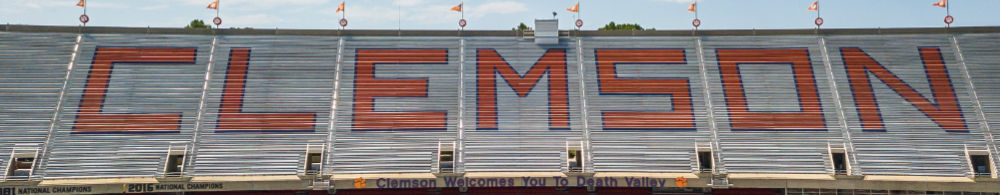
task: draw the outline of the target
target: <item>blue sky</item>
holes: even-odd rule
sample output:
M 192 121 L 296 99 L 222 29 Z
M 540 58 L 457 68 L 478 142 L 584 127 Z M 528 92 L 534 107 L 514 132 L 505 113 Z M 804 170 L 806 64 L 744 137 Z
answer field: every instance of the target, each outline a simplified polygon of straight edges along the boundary
M 224 22 L 222 27 L 249 27 L 267 29 L 335 29 L 340 15 L 333 12 L 342 0 L 222 0 L 220 6 Z M 942 20 L 946 9 L 931 6 L 936 0 L 823 0 L 820 5 L 825 21 L 824 28 L 845 28 L 944 27 Z M 814 12 L 806 10 L 813 0 L 699 0 L 699 14 L 703 22 L 702 29 L 764 29 L 813 28 Z M 460 14 L 448 10 L 460 0 L 347 0 L 347 18 L 350 22 L 348 29 L 456 29 Z M 170 27 L 184 27 L 191 19 L 202 19 L 209 23 L 216 13 L 204 7 L 212 0 L 88 0 L 89 26 Z M 690 24 L 693 14 L 685 10 L 691 0 L 583 0 L 580 7 L 586 30 L 593 30 L 611 21 L 619 23 L 638 23 L 645 27 L 664 30 L 692 28 Z M 572 28 L 573 13 L 565 11 L 577 0 L 468 0 L 464 3 L 470 30 L 507 30 L 521 22 L 531 25 L 534 18 L 551 18 L 551 11 L 558 11 L 562 30 Z M 0 0 L 0 23 L 43 25 L 77 25 L 82 9 L 74 6 L 77 0 Z M 1000 0 L 951 0 L 951 11 L 956 20 L 953 26 L 1000 26 Z

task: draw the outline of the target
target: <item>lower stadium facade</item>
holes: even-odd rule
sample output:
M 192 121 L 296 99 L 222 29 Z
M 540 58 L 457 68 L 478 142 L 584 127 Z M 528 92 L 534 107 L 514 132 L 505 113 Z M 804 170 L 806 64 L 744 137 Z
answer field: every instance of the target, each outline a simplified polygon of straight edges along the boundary
M 744 194 L 999 194 L 998 149 L 992 131 L 1000 127 L 1000 27 L 905 29 L 646 31 L 535 31 L 243 30 L 191 30 L 177 29 L 0 25 L 0 167 L 0 194 L 108 194 L 131 193 L 182 194 Z

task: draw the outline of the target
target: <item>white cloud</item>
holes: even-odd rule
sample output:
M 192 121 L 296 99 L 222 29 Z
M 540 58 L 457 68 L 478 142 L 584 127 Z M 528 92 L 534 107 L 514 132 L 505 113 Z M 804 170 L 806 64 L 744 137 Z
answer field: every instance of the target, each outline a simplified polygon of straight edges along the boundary
M 108 2 L 104 2 L 96 1 L 98 2 L 92 1 L 87 1 L 87 6 L 93 8 L 106 8 L 104 9 L 111 8 L 116 8 L 114 9 L 121 8 L 128 8 L 129 6 L 123 4 L 117 3 Z
M 401 22 L 405 24 L 408 28 L 414 28 L 413 24 L 420 25 L 428 25 L 457 23 L 460 16 L 459 12 L 449 11 L 454 6 L 459 2 L 445 1 L 411 0 L 395 0 L 390 4 L 370 4 L 372 3 L 348 5 L 347 15 L 348 19 L 353 22 L 369 24 L 382 24 L 386 25 Z M 528 11 L 526 4 L 512 1 L 494 1 L 489 2 L 470 4 L 466 1 L 466 17 L 470 19 L 479 18 L 501 14 L 508 14 Z M 328 11 L 324 11 L 319 13 L 326 16 L 340 16 Z
M 695 1 L 692 0 L 659 0 L 662 1 L 670 3 L 691 3 Z M 700 0 L 698 1 L 702 1 L 704 0 Z
M 352 6 L 346 10 L 348 19 L 354 21 L 352 20 L 375 22 L 395 21 L 397 17 L 395 13 L 397 12 L 396 8 L 391 8 L 387 6 Z M 330 13 L 332 12 L 326 11 L 322 13 Z
M 233 27 L 258 26 L 278 26 L 277 24 L 284 21 L 283 19 L 265 14 L 252 14 L 250 15 L 234 15 L 226 17 L 223 21 L 223 25 Z
M 427 6 L 416 9 L 411 13 L 405 15 L 410 17 L 408 19 L 421 24 L 440 24 L 444 23 L 457 22 L 460 17 L 460 13 L 456 12 L 450 11 L 451 6 L 447 5 L 436 5 L 434 6 Z
M 27 0 L 3 0 L 0 4 L 0 11 L 4 14 L 17 14 L 35 12 L 39 10 L 47 9 L 60 8 L 69 8 L 75 6 L 75 1 L 70 2 L 68 1 L 49 1 Z
M 71 7 L 75 7 L 76 1 L 50 1 L 28 0 L 14 0 L 8 3 L 7 2 L 3 3 L 3 6 L 16 7 L 35 9 L 60 8 L 58 7 L 66 8 Z M 99 1 L 86 1 L 87 7 L 96 8 L 127 8 L 130 7 L 122 3 L 117 2 Z
M 479 5 L 475 6 L 467 10 L 467 13 L 470 13 L 472 17 L 483 17 L 488 15 L 497 14 L 506 14 L 517 13 L 527 11 L 527 6 L 523 3 L 511 1 L 494 1 Z
M 160 4 L 162 5 L 157 5 L 142 7 L 136 8 L 139 10 L 146 11 L 161 10 L 169 8 L 169 6 L 168 5 Z
M 220 2 L 220 9 L 234 8 L 235 9 L 251 9 L 272 8 L 284 6 L 298 6 L 317 5 L 324 4 L 330 2 L 330 0 L 225 0 Z M 209 0 L 180 0 L 186 4 L 190 4 L 206 6 L 213 1 Z
M 393 3 L 393 5 L 402 6 L 414 6 L 418 5 L 425 4 L 425 0 L 394 0 Z
M 22 9 L 26 8 L 31 9 L 39 9 L 57 7 L 67 7 L 74 6 L 75 2 L 50 1 L 21 0 L 13 0 L 8 2 L 4 2 L 3 5 L 5 7 L 15 9 Z
M 348 8 L 348 18 L 353 21 L 368 23 L 377 23 L 390 24 L 398 22 L 406 23 L 408 27 L 413 27 L 412 24 L 424 25 L 457 23 L 461 13 L 449 11 L 458 2 L 440 2 L 432 3 L 426 0 L 396 0 L 390 5 L 369 5 L 352 6 Z M 512 1 L 493 1 L 480 4 L 466 4 L 466 15 L 469 20 L 502 14 L 509 14 L 527 11 L 527 6 L 523 3 Z

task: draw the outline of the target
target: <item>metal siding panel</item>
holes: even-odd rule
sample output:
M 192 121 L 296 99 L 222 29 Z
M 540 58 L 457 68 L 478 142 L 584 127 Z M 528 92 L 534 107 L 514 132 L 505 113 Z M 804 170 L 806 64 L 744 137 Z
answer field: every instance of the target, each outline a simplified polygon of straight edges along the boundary
M 205 67 L 207 63 L 211 37 L 201 36 L 155 35 L 84 35 L 80 48 L 76 66 L 71 75 L 61 117 L 58 122 L 58 128 L 53 137 L 50 153 L 45 165 L 40 169 L 45 171 L 45 178 L 116 177 L 148 177 L 156 175 L 171 143 L 176 142 L 185 144 L 190 140 L 199 102 Z M 158 63 L 150 64 L 122 63 L 114 65 L 104 100 L 103 113 L 181 113 L 180 132 L 164 133 L 120 133 L 72 134 L 85 87 L 97 47 L 189 47 L 198 49 L 193 64 Z
M 301 173 L 307 146 L 334 143 L 327 166 L 334 174 L 357 173 L 432 172 L 439 143 L 449 145 L 457 140 L 458 124 L 465 129 L 465 156 L 464 171 L 565 171 L 566 143 L 575 146 L 584 140 L 583 121 L 589 121 L 594 171 L 696 172 L 694 145 L 712 143 L 710 124 L 717 123 L 721 161 L 715 163 L 725 173 L 831 173 L 826 145 L 846 144 L 837 112 L 844 112 L 862 175 L 895 175 L 969 176 L 969 169 L 963 150 L 985 149 L 984 130 L 950 35 L 851 35 L 825 37 L 836 89 L 832 89 L 817 36 L 745 36 L 703 37 L 704 56 L 698 56 L 695 37 L 584 37 L 580 46 L 575 39 L 562 39 L 560 45 L 538 46 L 529 40 L 513 37 L 466 37 L 465 52 L 460 52 L 458 37 L 345 37 L 337 101 L 333 97 L 339 37 L 253 36 L 219 36 L 201 126 L 195 127 L 213 36 L 85 34 L 62 103 L 58 97 L 73 49 L 73 34 L 0 33 L 0 84 L 9 87 L 0 88 L 0 155 L 8 155 L 14 144 L 43 144 L 57 104 L 63 103 L 48 152 L 35 174 L 48 178 L 123 177 L 157 177 L 169 146 L 188 145 L 196 129 L 200 130 L 191 173 L 195 175 L 256 175 Z M 734 131 L 716 50 L 727 48 L 807 48 L 826 129 L 818 131 Z M 596 48 L 683 48 L 687 63 L 658 66 L 621 64 L 616 72 L 623 77 L 685 77 L 689 79 L 696 131 L 617 131 L 603 129 L 602 111 L 625 110 L 670 111 L 671 100 L 662 96 L 619 96 L 599 94 Z M 104 113 L 182 113 L 179 133 L 109 134 L 71 134 L 97 47 L 118 47 L 190 47 L 198 49 L 193 64 L 148 64 L 120 63 L 115 66 L 103 104 Z M 858 108 L 840 49 L 857 46 L 926 98 L 934 99 L 918 47 L 938 46 L 969 132 L 947 132 L 877 77 L 868 75 L 887 131 L 883 132 L 862 131 Z M 445 130 L 435 131 L 410 130 L 370 131 L 355 128 L 357 49 L 408 49 L 412 48 L 447 49 L 447 64 L 384 64 L 373 67 L 377 79 L 428 78 L 427 97 L 378 97 L 373 100 L 375 112 L 445 111 Z M 478 66 L 480 49 L 494 49 L 521 77 L 550 49 L 565 49 L 569 130 L 550 130 L 548 73 L 544 74 L 525 97 L 519 97 L 502 76 L 496 76 L 498 130 L 478 129 Z M 316 113 L 311 132 L 222 132 L 217 126 L 232 48 L 251 48 L 248 78 L 242 99 L 244 112 L 295 112 Z M 788 66 L 740 65 L 742 79 L 751 112 L 795 112 L 798 107 L 785 105 L 800 101 Z M 990 123 L 1000 120 L 995 64 L 1000 34 L 960 35 L 958 40 L 987 119 Z M 704 57 L 708 72 L 707 82 L 700 74 L 697 57 Z M 707 83 L 715 110 L 707 110 L 703 91 Z M 838 90 L 844 109 L 836 108 L 832 90 Z M 464 101 L 464 124 L 459 124 L 460 98 Z M 586 87 L 587 109 L 581 105 L 581 87 Z M 337 102 L 336 115 L 331 123 L 331 102 Z M 334 140 L 329 140 L 329 129 L 334 129 Z M 717 121 L 709 121 L 709 111 Z
M 704 102 L 703 83 L 699 71 L 698 56 L 694 37 L 664 38 L 644 37 L 640 38 L 620 37 L 604 38 L 584 38 L 584 78 L 586 86 L 590 127 L 592 132 L 591 139 L 594 171 L 655 172 L 696 172 L 695 143 L 711 143 L 710 130 L 708 126 L 707 110 Z M 621 63 L 616 66 L 617 77 L 630 78 L 677 78 L 688 79 L 690 96 L 687 101 L 691 101 L 693 108 L 694 130 L 661 129 L 636 130 L 605 129 L 602 112 L 609 111 L 662 112 L 675 112 L 672 104 L 678 97 L 671 95 L 601 95 L 598 75 L 596 49 L 684 49 L 684 62 L 677 64 L 637 64 Z M 642 87 L 636 90 L 649 90 Z
M 565 168 L 564 155 L 567 142 L 578 143 L 582 138 L 580 112 L 578 63 L 576 56 L 576 42 L 569 39 L 560 39 L 561 44 L 540 46 L 530 41 L 512 37 L 475 37 L 466 39 L 465 86 L 465 123 L 466 135 L 465 170 L 469 172 L 482 171 L 561 171 Z M 550 130 L 549 119 L 548 80 L 549 74 L 544 75 L 525 97 L 519 97 L 512 88 L 508 86 L 501 76 L 496 76 L 497 117 L 498 129 L 494 130 L 478 129 L 477 110 L 477 63 L 491 63 L 477 57 L 477 52 L 481 49 L 495 49 L 519 75 L 524 76 L 548 49 L 566 49 L 566 70 L 569 125 L 569 130 Z
M 982 111 L 994 135 L 997 130 L 997 125 L 1000 125 L 1000 80 L 995 77 L 1000 74 L 998 63 L 1000 60 L 1000 34 L 992 33 L 990 34 L 976 34 L 962 35 L 957 37 L 957 43 L 961 49 L 963 55 L 973 84 L 975 85 Z M 988 148 L 988 145 L 972 145 L 969 150 L 988 150 L 992 156 L 995 170 L 997 161 L 995 159 L 998 157 L 997 148 Z
M 0 155 L 5 163 L 15 148 L 34 149 L 40 149 L 44 146 L 57 104 L 62 85 L 73 50 L 76 36 L 72 34 L 31 33 L 0 33 L 0 87 L 0 112 Z M 0 166 L 7 166 L 4 162 Z M 0 178 L 4 178 L 5 173 Z
M 827 144 L 838 144 L 842 142 L 839 121 L 837 117 L 837 108 L 833 101 L 823 60 L 817 37 L 803 36 L 781 36 L 779 37 L 703 37 L 705 61 L 708 71 L 708 81 L 711 85 L 715 116 L 719 131 L 719 145 L 722 162 L 716 162 L 716 166 L 724 166 L 727 172 L 734 173 L 830 173 L 832 166 L 827 163 Z M 808 51 L 809 61 L 819 98 L 825 128 L 816 130 L 733 130 L 731 120 L 729 98 L 725 94 L 725 90 L 744 90 L 749 112 L 754 113 L 797 113 L 802 109 L 801 98 L 796 92 L 797 87 L 792 68 L 786 64 L 760 64 L 742 64 L 738 66 L 743 89 L 723 89 L 721 68 L 717 53 L 718 49 L 790 49 L 804 48 Z M 780 128 L 769 123 L 763 125 L 772 128 Z M 799 105 L 788 105 L 794 101 Z
M 194 175 L 288 175 L 302 173 L 308 146 L 320 149 L 326 143 L 334 76 L 337 44 L 338 37 L 252 36 L 219 36 L 215 56 L 215 61 L 210 80 L 205 112 L 194 163 Z M 293 129 L 289 132 L 276 127 L 267 127 L 251 130 L 228 126 L 219 120 L 223 102 L 223 94 L 227 82 L 239 82 L 235 77 L 243 76 L 237 72 L 242 49 L 250 49 L 249 58 L 242 96 L 236 98 L 243 100 L 238 104 L 240 113 L 269 113 L 273 116 L 284 113 L 314 114 L 313 120 L 302 125 L 312 126 L 312 129 Z M 233 98 L 240 94 L 231 92 Z M 283 122 L 288 123 L 289 118 L 283 118 Z
M 332 153 L 333 169 L 334 174 L 357 173 L 425 173 L 432 172 L 439 143 L 452 144 L 457 134 L 458 100 L 459 40 L 455 38 L 411 37 L 402 38 L 382 37 L 348 37 L 344 43 L 342 68 L 336 120 L 336 139 Z M 407 130 L 403 129 L 382 131 L 372 131 L 354 128 L 355 112 L 355 100 L 357 68 L 357 54 L 359 49 L 447 49 L 447 63 L 407 64 L 398 64 L 390 62 L 374 65 L 375 75 L 364 75 L 385 79 L 428 79 L 426 97 L 378 97 L 373 100 L 375 112 L 445 112 L 446 121 L 444 130 Z M 416 53 L 397 53 L 401 56 L 414 55 Z
M 832 36 L 827 39 L 834 71 L 837 81 L 849 127 L 851 129 L 861 171 L 865 174 L 876 175 L 925 175 L 948 176 L 967 176 L 969 169 L 964 153 L 964 146 L 985 146 L 981 128 L 976 118 L 975 107 L 969 96 L 969 87 L 962 75 L 960 64 L 955 58 L 950 36 L 946 35 L 892 35 L 872 36 Z M 892 89 L 881 80 L 871 75 L 850 75 L 869 77 L 885 127 L 885 132 L 863 131 L 859 117 L 858 106 L 854 98 L 855 94 L 848 79 L 841 48 L 854 47 L 860 48 L 926 98 L 933 101 L 928 76 L 944 76 L 950 79 L 969 133 L 947 132 Z M 918 50 L 922 46 L 939 47 L 943 58 L 948 75 L 928 75 Z
M 1000 85 L 1000 79 L 992 78 L 1000 74 L 1000 69 L 996 66 L 1000 55 L 1000 34 L 977 34 L 973 35 L 963 35 L 958 37 L 959 43 L 965 58 L 971 76 L 976 86 L 988 120 L 993 124 L 1000 120 L 1000 91 L 996 90 Z

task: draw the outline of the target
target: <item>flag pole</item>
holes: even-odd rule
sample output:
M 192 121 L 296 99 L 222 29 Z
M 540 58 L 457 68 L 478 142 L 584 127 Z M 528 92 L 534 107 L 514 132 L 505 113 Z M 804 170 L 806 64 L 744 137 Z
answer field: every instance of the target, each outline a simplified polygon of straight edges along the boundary
M 695 8 L 694 12 L 695 14 L 695 20 L 700 20 L 699 18 L 698 11 L 701 9 L 699 9 L 697 4 L 698 2 L 699 1 L 695 0 L 695 4 L 694 2 Z M 695 25 L 695 31 L 698 31 L 698 29 L 700 25 Z
M 83 32 L 83 28 L 87 27 L 87 21 L 90 21 L 90 17 L 88 16 L 87 15 L 87 1 L 85 0 L 80 0 L 80 2 L 75 4 L 77 5 L 75 6 L 83 7 L 83 14 L 80 15 L 80 23 L 82 23 L 84 24 L 80 26 L 80 30 L 81 34 Z
M 400 36 L 401 36 L 401 5 L 397 5 L 397 35 Z
M 217 0 L 218 4 L 216 4 L 216 9 L 217 13 L 216 14 L 216 18 L 220 18 L 220 11 L 219 4 L 221 4 L 221 0 Z M 220 25 L 218 24 L 216 24 L 216 29 L 218 29 Z
M 87 5 L 85 1 L 84 0 L 83 9 L 83 15 L 81 16 L 87 16 L 87 17 L 87 19 L 89 22 L 89 16 L 86 15 L 87 11 Z M 81 22 L 83 23 L 82 27 L 86 27 L 86 24 L 87 22 Z M 80 30 L 82 33 L 82 28 Z
M 581 0 L 578 0 L 577 7 L 576 15 L 576 19 L 579 20 L 581 19 L 581 12 L 579 8 L 579 3 L 580 5 Z M 576 27 L 577 30 L 580 30 L 580 27 Z
M 951 16 L 950 13 L 950 2 L 946 1 L 945 0 L 946 16 Z M 946 28 L 950 28 L 950 22 L 949 22 L 947 23 L 946 24 Z
M 461 15 L 461 19 L 464 20 L 464 9 L 465 11 L 464 5 L 464 1 L 465 0 L 461 1 L 460 2 L 461 8 L 460 6 L 461 13 L 460 11 Z M 462 31 L 464 31 L 464 25 L 460 26 L 461 30 Z
M 345 9 L 341 10 L 342 19 L 341 17 L 342 20 L 346 18 L 346 0 L 342 1 L 342 3 L 344 4 L 344 8 Z M 342 25 L 341 25 L 340 29 L 342 30 L 346 27 Z
M 465 9 L 464 8 L 464 0 L 461 0 L 459 4 L 454 6 L 455 7 L 451 7 L 450 11 L 459 12 L 460 14 L 460 20 L 458 20 L 459 31 L 459 36 L 461 36 L 461 32 L 464 31 L 464 27 L 466 26 L 467 22 L 465 19 L 464 14 Z
M 817 2 L 816 12 L 817 14 L 817 21 L 820 17 L 821 19 L 821 9 L 822 9 L 820 5 L 820 0 L 815 1 Z M 821 27 L 821 25 L 817 25 L 817 34 L 818 32 L 818 31 Z

